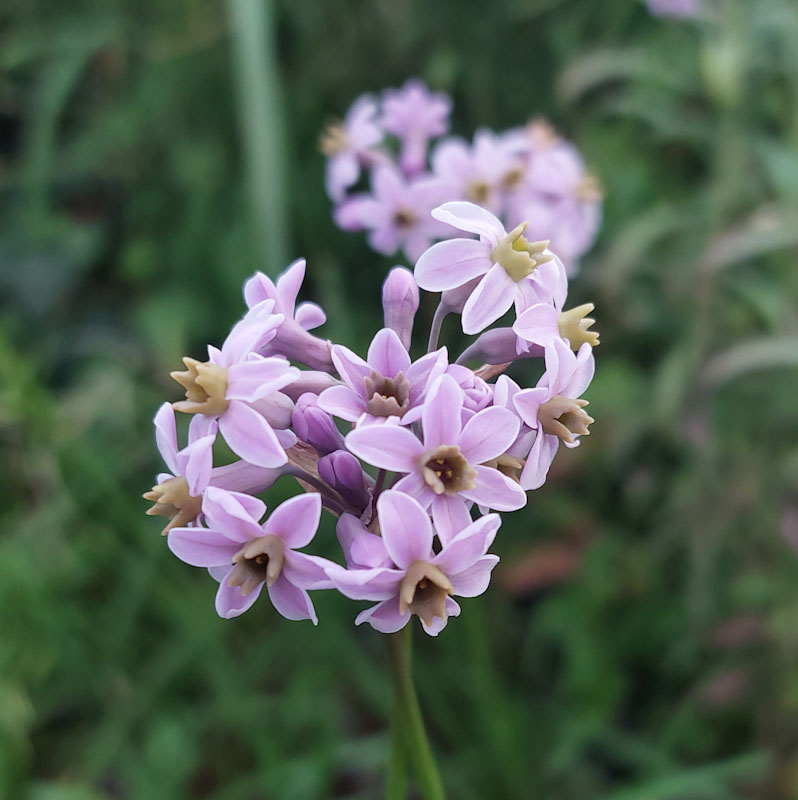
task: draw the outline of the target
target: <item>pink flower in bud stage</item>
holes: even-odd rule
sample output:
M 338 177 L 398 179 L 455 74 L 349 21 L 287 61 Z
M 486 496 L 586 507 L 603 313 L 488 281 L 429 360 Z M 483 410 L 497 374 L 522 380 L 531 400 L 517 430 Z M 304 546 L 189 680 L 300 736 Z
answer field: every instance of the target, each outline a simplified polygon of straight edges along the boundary
M 220 584 L 216 597 L 216 610 L 220 617 L 230 618 L 240 615 L 254 603 L 265 585 L 273 605 L 282 616 L 292 620 L 311 619 L 317 625 L 317 618 L 307 590 L 331 587 L 326 572 L 327 560 L 296 551 L 312 542 L 318 527 L 321 511 L 321 497 L 314 492 L 291 498 L 277 507 L 262 525 L 259 521 L 266 511 L 266 505 L 254 496 L 209 487 L 205 493 L 202 510 L 208 527 L 175 528 L 169 533 L 168 544 L 173 553 L 183 561 L 193 566 L 208 568 Z
M 413 326 L 416 313 L 418 309 L 420 300 L 418 287 L 411 271 L 403 267 L 397 266 L 392 269 L 383 284 L 382 293 L 382 303 L 384 315 L 384 327 L 394 329 L 406 350 L 410 349 Z
M 411 430 L 396 424 L 361 426 L 347 435 L 346 444 L 349 450 L 364 461 L 379 468 L 406 474 L 393 488 L 413 496 L 426 508 L 430 508 L 439 537 L 444 544 L 471 521 L 469 509 L 472 502 L 501 511 L 517 510 L 526 504 L 526 494 L 518 484 L 495 469 L 484 464 L 500 457 L 515 441 L 520 426 L 517 416 L 504 408 L 489 407 L 475 414 L 463 424 L 464 393 L 451 376 L 443 375 L 433 385 L 425 399 L 422 415 L 423 443 Z
M 357 182 L 360 175 L 361 163 L 371 161 L 374 155 L 374 150 L 383 139 L 383 132 L 377 122 L 378 108 L 372 97 L 362 96 L 354 102 L 341 125 L 330 125 L 321 138 L 320 146 L 323 153 L 328 157 L 325 180 L 328 194 L 333 201 L 337 202 L 343 199 L 347 189 Z
M 362 569 L 382 567 L 392 567 L 393 563 L 385 548 L 384 542 L 381 537 L 369 531 L 360 518 L 350 513 L 341 514 L 336 527 L 336 535 L 344 555 L 348 569 Z
M 391 255 L 401 248 L 410 260 L 415 261 L 434 239 L 441 235 L 442 227 L 429 214 L 446 196 L 438 182 L 431 178 L 420 178 L 407 181 L 397 169 L 391 166 L 385 165 L 376 167 L 372 174 L 372 194 L 354 195 L 338 206 L 335 212 L 336 223 L 344 230 L 369 230 L 368 240 L 371 247 L 378 252 Z
M 263 357 L 252 351 L 274 338 L 276 328 L 283 322 L 283 315 L 272 313 L 274 300 L 266 300 L 253 308 L 233 329 L 220 349 L 208 345 L 209 360 L 205 363 L 184 357 L 185 371 L 172 373 L 172 377 L 186 389 L 186 400 L 173 403 L 174 410 L 199 415 L 193 423 L 206 435 L 216 423 L 230 448 L 244 460 L 261 467 L 279 467 L 288 460 L 283 449 L 296 443 L 296 437 L 288 430 L 275 430 L 267 417 L 288 421 L 284 412 L 290 401 L 278 391 L 299 377 L 299 370 L 280 357 Z
M 452 596 L 474 597 L 483 593 L 488 586 L 491 572 L 499 560 L 497 556 L 486 554 L 500 525 L 498 514 L 489 514 L 458 529 L 436 555 L 433 549 L 433 530 L 428 514 L 416 500 L 400 491 L 388 490 L 380 495 L 377 504 L 381 535 L 368 543 L 371 549 L 366 560 L 375 560 L 384 549 L 383 562 L 389 561 L 391 565 L 348 570 L 336 565 L 327 567 L 328 575 L 336 588 L 349 598 L 380 601 L 357 616 L 356 624 L 367 622 L 379 632 L 390 633 L 402 629 L 414 614 L 420 618 L 425 632 L 435 637 L 445 626 L 449 617 L 460 615 L 460 608 Z
M 580 436 L 588 434 L 588 427 L 594 421 L 583 409 L 588 403 L 580 398 L 592 380 L 595 364 L 591 346 L 585 342 L 576 354 L 563 340 L 555 339 L 545 350 L 546 371 L 535 388 L 521 390 L 513 396 L 513 405 L 525 424 L 538 431 L 520 478 L 521 486 L 527 490 L 542 487 L 561 440 L 568 447 L 578 447 Z
M 383 94 L 383 108 L 381 122 L 383 129 L 399 138 L 401 142 L 400 163 L 403 171 L 409 175 L 416 175 L 425 169 L 428 141 L 433 137 L 443 135 L 448 130 L 448 120 L 451 109 L 451 100 L 445 93 L 432 93 L 422 81 L 410 78 L 401 89 L 388 89 Z
M 398 336 L 392 329 L 383 328 L 375 336 L 369 348 L 366 361 L 347 348 L 339 345 L 333 346 L 332 357 L 343 384 L 324 390 L 319 396 L 319 407 L 327 412 L 347 421 L 356 422 L 360 425 L 384 421 L 394 416 L 403 422 L 409 411 L 419 408 L 429 384 L 443 372 L 447 364 L 447 353 L 444 347 L 413 362 Z
M 415 277 L 420 287 L 429 291 L 444 291 L 454 289 L 477 277 L 483 276 L 465 303 L 462 312 L 462 326 L 465 333 L 476 334 L 498 319 L 515 303 L 518 308 L 524 308 L 535 296 L 535 283 L 548 282 L 550 273 L 564 270 L 562 264 L 547 248 L 548 242 L 529 242 L 522 236 L 526 224 L 519 225 L 508 234 L 501 222 L 490 212 L 471 203 L 451 202 L 434 209 L 432 216 L 462 230 L 480 235 L 479 240 L 458 238 L 437 243 L 424 252 L 415 265 Z

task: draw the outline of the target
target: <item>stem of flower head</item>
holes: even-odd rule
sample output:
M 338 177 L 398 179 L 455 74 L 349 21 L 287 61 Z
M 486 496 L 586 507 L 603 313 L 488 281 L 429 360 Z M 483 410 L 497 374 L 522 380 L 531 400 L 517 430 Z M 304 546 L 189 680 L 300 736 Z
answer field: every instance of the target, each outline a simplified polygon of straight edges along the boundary
M 431 326 L 427 353 L 430 353 L 437 349 L 440 334 L 443 321 L 448 311 L 441 300 L 438 305 L 434 314 Z
M 384 636 L 394 688 L 394 715 L 399 714 L 407 748 L 413 761 L 420 791 L 423 800 L 445 800 L 446 795 L 427 735 L 418 699 L 412 678 L 411 659 L 411 626 L 407 625 L 401 631 Z
M 341 497 L 336 493 L 324 482 L 302 469 L 295 466 L 291 465 L 284 468 L 284 474 L 289 475 L 304 483 L 308 484 L 317 490 L 321 496 L 324 507 L 328 509 L 339 516 L 347 511 L 352 511 L 344 503 Z
M 386 800 L 405 800 L 407 793 L 407 748 L 405 738 L 405 729 L 404 718 L 398 693 L 394 691 L 392 707 L 392 714 L 390 724 L 390 754 L 386 782 Z

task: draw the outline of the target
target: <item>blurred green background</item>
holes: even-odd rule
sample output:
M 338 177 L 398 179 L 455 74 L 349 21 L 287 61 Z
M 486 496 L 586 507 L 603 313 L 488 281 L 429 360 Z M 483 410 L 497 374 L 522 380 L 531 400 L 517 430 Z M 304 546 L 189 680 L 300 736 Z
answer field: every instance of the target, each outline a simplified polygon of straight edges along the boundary
M 215 618 L 212 580 L 173 559 L 140 497 L 160 468 L 150 422 L 158 403 L 179 396 L 167 372 L 223 336 L 242 311 L 241 282 L 258 267 L 275 274 L 297 255 L 308 257 L 306 294 L 328 310 L 327 337 L 360 349 L 381 324 L 378 287 L 392 262 L 370 253 L 361 236 L 336 231 L 324 193 L 317 133 L 360 93 L 398 85 L 414 74 L 455 96 L 454 131 L 469 136 L 480 124 L 502 130 L 542 113 L 579 145 L 606 190 L 603 233 L 571 287 L 573 301 L 595 300 L 602 339 L 589 406 L 597 421 L 583 447 L 560 455 L 547 485 L 505 523 L 495 549 L 503 557 L 488 594 L 470 602 L 437 641 L 416 636 L 416 679 L 451 798 L 550 800 L 787 800 L 798 797 L 798 8 L 792 0 L 718 0 L 703 21 L 656 20 L 632 0 L 350 1 L 6 0 L 0 6 L 0 657 L 0 796 L 9 800 L 378 798 L 382 792 L 390 695 L 379 635 L 351 624 L 361 605 L 326 592 L 317 597 L 321 626 L 285 622 L 264 602 L 234 622 Z

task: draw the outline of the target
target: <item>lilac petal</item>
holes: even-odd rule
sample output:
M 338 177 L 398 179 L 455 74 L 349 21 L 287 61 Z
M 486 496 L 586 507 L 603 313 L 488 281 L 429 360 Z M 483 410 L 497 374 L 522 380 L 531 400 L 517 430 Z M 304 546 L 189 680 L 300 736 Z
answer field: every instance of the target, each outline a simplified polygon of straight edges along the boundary
M 237 553 L 241 544 L 228 538 L 222 532 L 198 527 L 189 528 L 173 528 L 168 535 L 167 540 L 168 547 L 179 559 L 192 566 L 201 567 L 219 566 L 225 564 L 231 564 L 233 556 Z
M 275 356 L 267 358 L 253 354 L 246 360 L 233 365 L 228 368 L 228 386 L 225 394 L 227 399 L 254 402 L 273 392 L 277 392 L 294 381 L 299 377 L 300 372 L 297 368 L 290 366 L 288 361 L 284 357 Z
M 546 262 L 537 267 L 532 275 L 533 281 L 541 287 L 543 293 L 550 298 L 555 308 L 559 310 L 563 308 L 567 295 L 568 285 L 567 274 L 562 262 L 558 257 L 554 256 L 551 261 Z
M 480 464 L 491 460 L 505 453 L 516 439 L 520 425 L 518 418 L 508 409 L 497 407 L 489 407 L 480 411 L 465 424 L 458 442 L 462 454 L 470 464 Z
M 287 550 L 285 554 L 285 560 L 283 568 L 283 573 L 293 584 L 301 588 L 312 590 L 327 589 L 335 588 L 327 573 L 327 568 L 332 562 L 324 558 L 291 550 Z
M 297 259 L 277 278 L 276 287 L 280 307 L 279 309 L 288 318 L 292 317 L 300 289 L 305 276 L 306 267 L 306 263 L 305 259 Z
M 493 542 L 501 523 L 500 515 L 496 514 L 486 514 L 464 528 L 442 548 L 441 552 L 435 556 L 432 563 L 440 568 L 447 577 L 458 574 L 474 565 L 481 557 L 485 555 Z
M 422 230 L 415 230 L 408 233 L 403 244 L 403 248 L 408 260 L 412 263 L 416 262 L 429 247 L 431 242 L 431 236 L 429 232 Z
M 468 334 L 476 334 L 497 320 L 512 306 L 516 293 L 516 282 L 511 278 L 500 264 L 494 264 L 477 286 L 464 305 L 462 315 L 462 327 L 464 332 Z
M 520 390 L 513 398 L 513 404 L 517 412 L 525 424 L 534 429 L 538 428 L 538 413 L 540 406 L 550 398 L 550 392 L 548 388 L 544 387 Z
M 450 597 L 446 597 L 446 609 L 447 619 L 442 619 L 439 617 L 434 617 L 431 625 L 427 626 L 422 619 L 422 627 L 427 634 L 431 636 L 437 636 L 446 626 L 450 617 L 456 617 L 460 615 L 461 609 L 458 603 Z
M 464 399 L 462 389 L 451 376 L 444 374 L 435 383 L 426 397 L 423 410 L 423 417 L 424 447 L 428 450 L 443 445 L 452 445 L 456 444 L 461 433 L 461 415 Z
M 471 524 L 471 516 L 468 509 L 468 505 L 462 497 L 458 496 L 441 495 L 436 497 L 432 502 L 432 514 L 435 530 L 441 543 L 445 545 Z
M 326 314 L 320 306 L 311 302 L 304 302 L 297 307 L 295 313 L 295 321 L 306 331 L 312 330 L 322 325 L 326 322 Z
M 427 513 L 417 501 L 408 495 L 395 490 L 386 490 L 378 497 L 377 506 L 381 534 L 387 551 L 396 566 L 405 570 L 413 561 L 429 559 L 431 555 L 433 534 L 431 522 Z
M 221 352 L 221 365 L 227 367 L 244 359 L 245 356 L 272 338 L 276 329 L 285 319 L 283 314 L 273 313 L 274 307 L 274 300 L 265 300 L 252 308 L 243 319 L 236 323 L 222 345 Z
M 550 388 L 550 397 L 562 393 L 571 375 L 575 356 L 568 344 L 563 339 L 554 339 L 545 349 L 545 362 L 546 370 L 538 385 L 545 384 Z
M 351 599 L 378 600 L 384 600 L 397 594 L 404 572 L 400 570 L 389 568 L 355 569 L 345 569 L 337 565 L 332 565 L 327 568 L 328 576 L 337 590 Z
M 178 450 L 175 417 L 174 411 L 170 403 L 164 403 L 158 410 L 154 418 L 157 447 L 165 463 L 173 475 L 181 474 L 177 457 Z
M 230 564 L 225 564 L 225 565 L 209 567 L 208 570 L 209 574 L 218 582 L 225 580 L 230 573 L 232 569 Z
M 322 505 L 320 495 L 314 492 L 299 495 L 283 502 L 271 513 L 264 527 L 264 532 L 280 537 L 289 548 L 296 549 L 306 546 L 314 537 L 319 525 Z
M 332 157 L 327 161 L 325 175 L 325 187 L 329 197 L 337 203 L 344 199 L 346 189 L 357 182 L 360 172 L 360 166 L 356 153 L 345 151 Z
M 435 493 L 426 483 L 419 472 L 411 472 L 394 484 L 393 489 L 409 495 L 416 499 L 424 508 L 428 508 L 433 501 L 437 496 Z
M 220 617 L 227 619 L 234 618 L 242 614 L 252 606 L 259 596 L 264 585 L 262 582 L 246 595 L 242 594 L 240 586 L 231 587 L 228 583 L 231 570 L 220 583 L 216 596 L 215 604 L 217 613 Z
M 211 527 L 224 533 L 230 539 L 242 543 L 261 536 L 263 532 L 258 521 L 266 511 L 266 506 L 261 500 L 248 494 L 230 491 L 211 486 L 207 488 L 203 496 L 202 511 Z
M 372 367 L 365 361 L 346 347 L 336 344 L 332 349 L 331 356 L 336 369 L 344 382 L 361 397 L 365 398 L 364 380 L 372 374 Z
M 497 555 L 485 555 L 470 567 L 457 574 L 447 574 L 457 596 L 466 597 L 475 597 L 483 594 L 489 584 L 492 570 L 500 560 Z
M 399 234 L 397 229 L 392 226 L 383 225 L 372 230 L 367 239 L 370 247 L 378 252 L 388 255 L 395 253 L 399 247 Z
M 496 469 L 483 466 L 476 466 L 475 485 L 473 489 L 459 492 L 462 496 L 488 508 L 494 509 L 498 511 L 511 511 L 516 510 L 524 506 L 527 500 L 525 491 L 514 481 Z
M 382 202 L 388 204 L 393 204 L 403 201 L 406 190 L 406 186 L 397 169 L 391 166 L 379 166 L 372 174 L 372 187 L 374 195 Z
M 344 230 L 355 231 L 373 227 L 379 224 L 384 224 L 386 215 L 382 204 L 369 195 L 361 194 L 349 198 L 338 205 L 334 212 L 334 219 L 337 226 Z
M 400 372 L 406 373 L 411 363 L 408 353 L 395 331 L 389 328 L 383 328 L 375 336 L 368 350 L 367 361 L 370 366 L 384 376 L 393 378 Z
M 367 622 L 377 631 L 385 634 L 394 633 L 405 627 L 409 620 L 411 615 L 409 611 L 400 614 L 398 596 L 394 596 L 381 602 L 374 606 L 361 612 L 356 618 L 355 623 L 357 625 Z
M 520 337 L 526 341 L 544 346 L 560 336 L 558 324 L 559 313 L 551 304 L 538 303 L 526 309 L 517 319 L 513 326 L 513 331 Z
M 434 244 L 421 255 L 415 265 L 414 274 L 418 285 L 423 289 L 434 292 L 453 289 L 461 286 L 472 279 L 485 274 L 491 267 L 493 262 L 490 257 L 490 246 L 477 240 L 465 239 L 451 239 Z
M 356 422 L 366 411 L 366 403 L 360 396 L 347 386 L 342 385 L 328 388 L 321 393 L 318 398 L 318 406 L 324 411 L 347 421 Z
M 267 588 L 270 599 L 276 610 L 285 618 L 291 620 L 299 620 L 310 619 L 314 625 L 318 624 L 316 613 L 307 591 L 296 586 L 288 580 L 285 574 L 281 574 L 272 586 Z
M 278 296 L 276 287 L 270 278 L 258 270 L 252 277 L 248 279 L 244 285 L 244 298 L 248 308 L 252 308 L 267 299 L 277 300 Z
M 296 445 L 298 440 L 293 431 L 286 429 L 278 429 L 273 431 L 281 447 L 285 450 L 287 450 Z
M 355 455 L 373 466 L 397 472 L 410 472 L 415 470 L 417 460 L 423 453 L 424 447 L 415 435 L 405 428 L 392 424 L 359 427 L 348 434 L 345 438 L 346 447 Z
M 461 201 L 445 203 L 431 212 L 432 217 L 456 228 L 483 236 L 494 246 L 507 234 L 500 221 L 488 211 L 472 203 Z
M 344 513 L 339 519 L 336 528 L 336 534 L 349 567 L 361 567 L 370 568 L 391 566 L 391 561 L 381 537 L 371 533 L 366 529 L 361 520 L 352 514 Z
M 213 464 L 213 455 L 212 450 L 215 440 L 215 435 L 210 435 L 197 440 L 184 449 L 180 455 L 180 459 L 183 463 L 183 472 L 188 484 L 189 493 L 193 496 L 199 496 L 209 483 Z
M 218 429 L 218 418 L 201 414 L 194 414 L 189 424 L 188 441 L 190 443 L 210 435 L 216 436 Z
M 257 466 L 272 468 L 281 466 L 287 462 L 287 457 L 283 448 L 265 418 L 242 401 L 232 400 L 227 410 L 220 418 L 220 428 L 226 442 L 239 457 Z
M 587 343 L 583 343 L 576 356 L 572 374 L 561 392 L 564 396 L 572 398 L 579 398 L 587 388 L 592 380 L 595 368 L 595 362 L 591 345 Z
M 405 373 L 410 385 L 409 398 L 411 405 L 419 401 L 427 389 L 445 370 L 448 364 L 448 352 L 446 346 L 423 356 L 411 364 Z
M 559 439 L 556 435 L 545 434 L 540 430 L 531 449 L 520 477 L 521 485 L 525 490 L 535 490 L 544 484 L 549 469 L 558 449 Z

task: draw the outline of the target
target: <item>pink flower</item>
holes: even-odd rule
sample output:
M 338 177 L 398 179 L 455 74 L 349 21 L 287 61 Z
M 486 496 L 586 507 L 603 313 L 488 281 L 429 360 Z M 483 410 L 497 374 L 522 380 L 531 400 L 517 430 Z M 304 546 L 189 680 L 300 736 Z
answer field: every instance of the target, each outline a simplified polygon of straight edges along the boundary
M 383 94 L 383 110 L 381 121 L 383 129 L 397 136 L 402 142 L 400 161 L 403 171 L 409 175 L 415 175 L 424 170 L 426 162 L 427 145 L 430 138 L 444 134 L 448 128 L 448 119 L 451 109 L 451 99 L 443 93 L 431 93 L 424 83 L 416 79 L 409 79 L 401 89 L 388 89 Z
M 353 103 L 342 124 L 329 126 L 321 138 L 320 145 L 322 152 L 328 157 L 325 180 L 327 192 L 331 199 L 336 202 L 342 200 L 347 189 L 358 181 L 362 161 L 371 161 L 374 151 L 383 139 L 383 133 L 377 122 L 378 109 L 374 100 L 368 96 L 362 96 Z
M 333 346 L 332 357 L 343 384 L 326 389 L 319 396 L 319 408 L 342 419 L 360 424 L 380 422 L 394 416 L 403 422 L 406 413 L 420 406 L 428 385 L 443 372 L 447 364 L 447 353 L 444 347 L 411 363 L 409 354 L 396 333 L 391 328 L 383 328 L 375 336 L 369 348 L 366 361 L 347 348 L 339 345 Z
M 519 485 L 495 469 L 482 465 L 504 454 L 515 440 L 519 429 L 519 419 L 507 409 L 490 407 L 475 414 L 463 424 L 464 393 L 451 376 L 443 375 L 435 382 L 425 400 L 422 415 L 423 443 L 408 429 L 395 424 L 359 427 L 346 436 L 346 444 L 349 450 L 364 461 L 379 468 L 406 474 L 394 487 L 415 497 L 425 509 L 430 507 L 439 537 L 445 543 L 471 522 L 469 507 L 472 502 L 501 511 L 517 510 L 526 504 L 526 495 Z
M 335 222 L 344 230 L 369 230 L 368 241 L 373 250 L 389 255 L 402 248 L 409 259 L 415 261 L 434 239 L 442 234 L 442 227 L 429 214 L 446 196 L 438 181 L 430 178 L 423 178 L 407 181 L 395 167 L 384 165 L 376 167 L 372 174 L 372 194 L 355 195 L 342 203 L 335 211 Z
M 522 487 L 527 490 L 539 488 L 544 482 L 561 440 L 568 447 L 576 447 L 579 443 L 579 436 L 589 434 L 588 427 L 594 421 L 583 409 L 588 403 L 580 398 L 592 380 L 595 365 L 591 345 L 583 344 L 576 355 L 564 341 L 556 338 L 545 350 L 546 371 L 535 388 L 522 390 L 515 394 L 513 400 L 514 406 L 524 423 L 538 432 L 520 479 Z
M 484 593 L 489 583 L 491 571 L 499 560 L 497 556 L 486 554 L 500 525 L 500 517 L 495 514 L 486 515 L 460 529 L 436 555 L 433 549 L 433 529 L 428 515 L 416 500 L 398 491 L 389 490 L 382 493 L 377 502 L 381 536 L 368 544 L 377 552 L 368 554 L 372 561 L 378 553 L 381 545 L 392 566 L 345 570 L 337 565 L 328 567 L 328 575 L 337 589 L 350 598 L 380 601 L 357 616 L 356 624 L 367 622 L 379 632 L 390 633 L 403 629 L 413 613 L 420 618 L 425 632 L 435 637 L 445 626 L 449 616 L 459 616 L 460 608 L 451 596 L 474 597 Z
M 317 617 L 307 589 L 329 588 L 330 584 L 325 572 L 326 560 L 296 551 L 311 542 L 318 527 L 321 511 L 321 497 L 314 493 L 297 496 L 279 505 L 262 525 L 258 522 L 266 510 L 265 504 L 256 497 L 210 487 L 206 491 L 203 503 L 203 511 L 208 527 L 175 528 L 169 533 L 168 544 L 173 553 L 183 561 L 193 566 L 208 568 L 220 584 L 216 597 L 216 610 L 220 617 L 230 618 L 240 615 L 254 603 L 265 584 L 272 603 L 281 615 L 291 620 L 310 619 L 317 625 Z
M 212 450 L 216 435 L 215 424 L 205 433 L 195 425 L 190 426 L 187 446 L 180 451 L 178 445 L 174 411 L 170 403 L 164 403 L 155 415 L 156 442 L 160 453 L 170 472 L 157 475 L 157 484 L 143 496 L 154 504 L 146 513 L 150 515 L 162 515 L 171 518 L 162 533 L 167 533 L 170 529 L 193 523 L 201 513 L 202 495 L 209 483 L 213 464 Z
M 431 159 L 433 173 L 447 190 L 447 198 L 461 198 L 497 213 L 502 211 L 504 191 L 519 184 L 523 178 L 523 163 L 512 150 L 503 144 L 502 140 L 490 131 L 483 130 L 476 132 L 472 145 L 455 138 L 445 139 L 436 146 Z
M 547 248 L 547 242 L 528 242 L 522 234 L 527 224 L 521 224 L 508 234 L 499 220 L 490 212 L 471 203 L 453 201 L 431 211 L 434 217 L 457 228 L 480 236 L 479 240 L 459 238 L 437 243 L 424 252 L 416 263 L 415 274 L 418 286 L 429 291 L 444 291 L 454 289 L 478 277 L 483 276 L 465 303 L 462 313 L 462 326 L 465 333 L 477 333 L 498 319 L 515 303 L 519 309 L 529 305 L 536 282 L 546 281 L 549 274 L 563 269 L 562 264 Z
M 652 15 L 657 16 L 680 18 L 692 18 L 697 17 L 700 9 L 700 4 L 699 0 L 646 0 L 649 11 Z
M 187 357 L 183 359 L 187 371 L 172 373 L 172 377 L 186 389 L 186 400 L 174 403 L 174 410 L 201 415 L 201 421 L 193 422 L 207 434 L 216 421 L 229 447 L 244 460 L 261 467 L 279 467 L 288 460 L 283 448 L 293 446 L 296 439 L 290 431 L 273 429 L 269 416 L 275 424 L 289 424 L 291 401 L 278 391 L 299 377 L 299 370 L 292 366 L 282 357 L 263 357 L 253 351 L 273 339 L 277 327 L 283 322 L 283 315 L 271 313 L 275 302 L 267 299 L 256 306 L 234 327 L 221 348 L 208 347 L 209 360 L 203 363 Z

